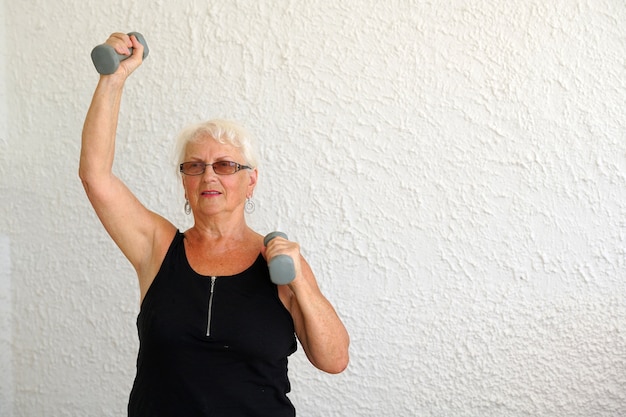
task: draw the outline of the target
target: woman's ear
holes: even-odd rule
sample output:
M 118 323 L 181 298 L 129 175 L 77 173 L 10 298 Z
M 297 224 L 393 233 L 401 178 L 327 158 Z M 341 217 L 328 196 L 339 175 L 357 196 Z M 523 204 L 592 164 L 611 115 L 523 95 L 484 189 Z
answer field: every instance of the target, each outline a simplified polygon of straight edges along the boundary
M 188 200 L 186 188 L 185 181 L 185 176 L 183 175 L 181 175 L 181 183 L 183 187 L 184 195 L 185 200 Z
M 250 173 L 249 178 L 250 176 L 249 188 L 251 187 L 253 190 L 255 186 L 256 186 L 258 178 L 258 172 L 257 168 L 254 168 Z

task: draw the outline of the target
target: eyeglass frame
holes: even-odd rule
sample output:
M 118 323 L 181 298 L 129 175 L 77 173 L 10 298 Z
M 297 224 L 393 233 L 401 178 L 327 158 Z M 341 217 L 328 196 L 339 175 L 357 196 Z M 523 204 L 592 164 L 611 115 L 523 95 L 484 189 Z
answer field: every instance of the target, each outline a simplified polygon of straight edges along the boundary
M 184 162 L 179 165 L 179 170 L 181 174 L 192 176 L 197 176 L 202 175 L 206 173 L 206 166 L 212 166 L 213 170 L 216 175 L 232 175 L 244 169 L 252 169 L 252 167 L 245 165 L 232 161 L 225 160 L 223 161 L 216 161 L 212 163 L 205 163 L 202 161 L 188 161 Z M 183 171 L 183 166 L 190 163 L 204 165 L 202 172 L 195 174 L 188 174 Z M 230 167 L 235 167 L 235 171 L 231 173 L 226 174 L 222 173 L 218 173 L 215 169 L 215 164 L 223 164 L 228 163 Z

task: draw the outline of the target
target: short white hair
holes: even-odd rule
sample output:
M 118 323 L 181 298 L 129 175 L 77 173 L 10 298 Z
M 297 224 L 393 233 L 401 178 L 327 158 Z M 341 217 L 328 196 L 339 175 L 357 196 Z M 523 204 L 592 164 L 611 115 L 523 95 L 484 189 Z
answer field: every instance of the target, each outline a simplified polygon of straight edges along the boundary
M 244 164 L 253 168 L 257 168 L 257 155 L 255 147 L 254 139 L 246 129 L 235 122 L 221 119 L 215 119 L 191 125 L 183 129 L 177 136 L 175 149 L 176 167 L 177 171 L 179 166 L 184 160 L 186 151 L 188 144 L 200 140 L 206 139 L 207 136 L 219 143 L 229 145 L 239 149 L 245 160 Z

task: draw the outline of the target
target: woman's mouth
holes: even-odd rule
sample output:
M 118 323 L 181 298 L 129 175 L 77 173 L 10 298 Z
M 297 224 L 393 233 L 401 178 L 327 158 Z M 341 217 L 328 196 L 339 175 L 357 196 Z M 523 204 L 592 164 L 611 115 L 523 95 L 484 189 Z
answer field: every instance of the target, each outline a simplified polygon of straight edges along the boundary
M 221 194 L 220 192 L 213 190 L 206 190 L 208 191 L 204 191 L 200 194 L 203 196 L 207 196 L 207 197 L 219 195 Z

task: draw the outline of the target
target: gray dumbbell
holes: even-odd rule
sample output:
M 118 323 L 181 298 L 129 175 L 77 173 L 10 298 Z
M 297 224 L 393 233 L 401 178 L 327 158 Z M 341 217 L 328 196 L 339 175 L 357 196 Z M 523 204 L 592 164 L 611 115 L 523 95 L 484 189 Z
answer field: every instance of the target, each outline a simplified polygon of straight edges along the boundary
M 107 44 L 101 44 L 94 48 L 91 53 L 91 57 L 98 73 L 105 75 L 112 74 L 118 69 L 120 62 L 130 57 L 130 55 L 126 55 L 118 54 L 113 47 Z M 143 59 L 145 60 L 149 53 L 149 49 L 144 37 L 139 32 L 131 32 L 127 35 L 134 35 L 144 48 L 143 55 Z M 129 48 L 132 56 L 132 48 Z
M 271 280 L 274 284 L 281 285 L 289 284 L 295 277 L 295 268 L 293 260 L 290 256 L 282 254 L 274 256 L 269 262 L 268 266 Z M 274 237 L 281 237 L 287 240 L 287 234 L 276 231 L 265 236 L 264 241 L 265 247 Z

